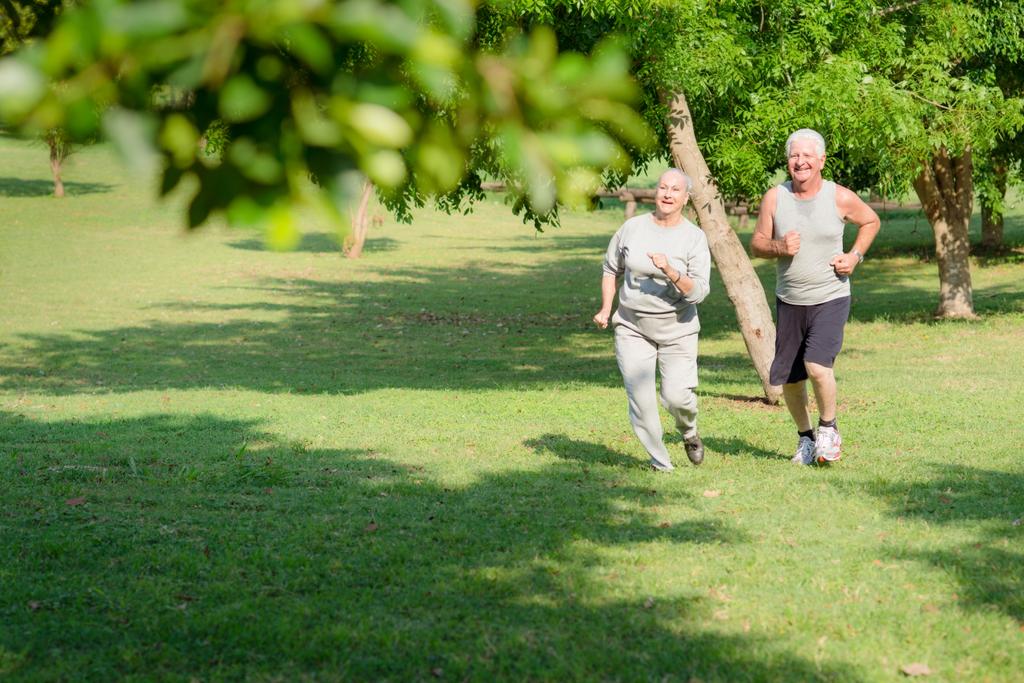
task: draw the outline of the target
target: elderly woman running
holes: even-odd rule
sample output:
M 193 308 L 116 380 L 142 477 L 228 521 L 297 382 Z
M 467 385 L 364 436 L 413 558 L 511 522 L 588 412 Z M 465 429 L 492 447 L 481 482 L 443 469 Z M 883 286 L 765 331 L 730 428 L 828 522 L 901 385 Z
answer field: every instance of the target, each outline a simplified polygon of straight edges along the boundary
M 678 169 L 668 169 L 659 179 L 653 213 L 640 215 L 626 221 L 612 238 L 605 257 L 601 287 L 602 305 L 593 320 L 603 330 L 611 322 L 614 328 L 616 356 L 628 397 L 629 415 L 634 431 L 649 454 L 653 468 L 662 472 L 674 469 L 665 443 L 657 402 L 655 381 L 656 367 L 661 371 L 661 400 L 677 423 L 688 459 L 697 466 L 704 460 L 704 448 L 697 429 L 697 362 L 699 322 L 696 307 L 709 293 L 710 253 L 704 233 L 682 215 L 691 185 L 689 178 Z M 611 311 L 620 276 L 619 305 L 613 317 Z

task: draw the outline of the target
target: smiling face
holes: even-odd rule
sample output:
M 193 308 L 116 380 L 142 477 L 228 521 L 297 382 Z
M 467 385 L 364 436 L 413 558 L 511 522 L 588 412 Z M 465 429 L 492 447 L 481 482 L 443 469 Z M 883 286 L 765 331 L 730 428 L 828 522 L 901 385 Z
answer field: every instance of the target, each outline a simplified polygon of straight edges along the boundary
M 662 217 L 680 213 L 688 200 L 687 181 L 683 174 L 675 170 L 671 170 L 663 173 L 659 180 L 656 191 L 655 204 L 658 214 Z
M 798 138 L 791 143 L 788 159 L 788 169 L 790 176 L 795 183 L 802 185 L 820 177 L 825 161 L 825 154 L 819 154 L 816 142 L 810 139 Z

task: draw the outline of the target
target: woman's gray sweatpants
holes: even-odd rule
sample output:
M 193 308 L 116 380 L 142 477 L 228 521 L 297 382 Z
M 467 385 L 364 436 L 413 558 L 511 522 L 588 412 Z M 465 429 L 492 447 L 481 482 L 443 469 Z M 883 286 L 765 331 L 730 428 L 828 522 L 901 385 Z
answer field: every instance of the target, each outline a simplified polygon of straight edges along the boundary
M 620 307 L 613 317 L 616 357 L 623 378 L 628 400 L 630 420 L 636 434 L 656 465 L 664 468 L 671 467 L 671 459 L 664 443 L 656 390 L 656 367 L 661 376 L 661 401 L 675 420 L 678 428 L 685 439 L 697 434 L 697 398 L 692 389 L 697 386 L 697 368 L 698 334 L 692 331 L 692 325 L 684 325 L 674 316 L 643 316 Z

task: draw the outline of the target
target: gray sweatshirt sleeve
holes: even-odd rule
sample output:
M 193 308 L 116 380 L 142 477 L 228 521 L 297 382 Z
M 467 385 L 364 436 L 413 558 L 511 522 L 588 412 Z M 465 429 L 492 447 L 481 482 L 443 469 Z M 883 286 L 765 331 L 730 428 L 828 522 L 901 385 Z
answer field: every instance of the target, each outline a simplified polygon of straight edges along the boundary
M 686 275 L 693 281 L 694 285 L 690 293 L 680 298 L 691 304 L 700 304 L 710 292 L 710 273 L 711 257 L 706 237 L 703 231 L 698 231 L 689 252 L 686 256 Z
M 625 268 L 625 262 L 622 245 L 623 233 L 624 227 L 618 230 L 613 236 L 608 246 L 603 264 L 603 273 L 610 276 L 619 277 L 623 275 Z

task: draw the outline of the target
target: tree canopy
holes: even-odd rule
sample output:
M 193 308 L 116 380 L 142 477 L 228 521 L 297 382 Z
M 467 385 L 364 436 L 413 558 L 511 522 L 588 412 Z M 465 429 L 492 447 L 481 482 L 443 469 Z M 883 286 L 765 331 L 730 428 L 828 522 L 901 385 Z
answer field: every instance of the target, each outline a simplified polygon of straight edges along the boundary
M 0 55 L 7 54 L 19 48 L 26 40 L 48 34 L 63 9 L 74 3 L 74 0 L 0 0 Z
M 492 13 L 510 26 L 556 25 L 560 39 L 580 49 L 607 30 L 623 33 L 643 95 L 642 115 L 662 136 L 661 150 L 668 149 L 668 95 L 683 95 L 689 103 L 686 112 L 717 188 L 727 197 L 759 198 L 783 164 L 783 142 L 794 129 L 817 128 L 828 140 L 827 176 L 854 189 L 899 197 L 912 187 L 918 194 L 935 233 L 940 276 L 939 316 L 973 317 L 967 232 L 976 176 L 985 177 L 984 164 L 976 168 L 974 159 L 999 161 L 1015 154 L 1013 144 L 1024 123 L 1024 96 L 1007 75 L 1019 72 L 1024 56 L 1024 10 L 1020 3 L 1001 0 L 683 0 L 676 3 L 554 0 L 513 0 L 491 3 Z
M 1013 145 L 1024 122 L 1024 96 L 1005 74 L 1019 70 L 1024 52 L 1024 8 L 1009 0 L 496 0 L 477 6 L 468 0 L 218 0 L 95 0 L 62 16 L 48 37 L 0 64 L 0 117 L 41 130 L 62 126 L 73 136 L 89 136 L 98 125 L 133 159 L 161 158 L 165 193 L 192 177 L 199 182 L 187 216 L 191 226 L 222 210 L 233 223 L 270 223 L 274 234 L 289 234 L 297 204 L 310 203 L 332 212 L 357 191 L 363 174 L 381 188 L 390 207 L 400 216 L 430 195 L 448 210 L 463 208 L 480 194 L 479 181 L 487 176 L 507 181 L 517 196 L 516 207 L 537 223 L 556 219 L 557 202 L 583 203 L 600 181 L 620 182 L 633 168 L 669 150 L 669 104 L 681 94 L 716 188 L 729 197 L 758 198 L 781 165 L 784 138 L 795 128 L 816 127 L 829 142 L 828 175 L 847 186 L 896 196 L 914 187 L 935 230 L 943 315 L 973 315 L 967 239 L 975 176 L 1016 154 Z M 201 151 L 214 130 L 225 145 L 213 158 Z M 652 128 L 662 144 L 650 145 Z
M 477 193 L 484 173 L 507 180 L 518 193 L 518 206 L 537 219 L 550 215 L 557 201 L 577 203 L 588 198 L 606 169 L 630 170 L 630 151 L 648 146 L 650 135 L 632 107 L 639 95 L 623 50 L 605 40 L 588 57 L 559 50 L 551 30 L 539 29 L 518 37 L 496 51 L 474 46 L 475 6 L 464 0 L 310 0 L 299 4 L 290 0 L 96 0 L 65 13 L 48 37 L 0 63 L 0 116 L 21 126 L 43 130 L 60 126 L 74 137 L 89 137 L 100 127 L 135 164 L 162 163 L 162 191 L 169 192 L 190 176 L 199 182 L 188 212 L 188 225 L 196 227 L 221 210 L 235 224 L 267 223 L 282 239 L 291 233 L 299 205 L 314 205 L 335 216 L 366 176 L 381 188 L 400 214 L 425 196 L 437 196 L 451 208 Z M 214 126 L 225 143 L 220 155 L 203 154 L 203 142 Z

